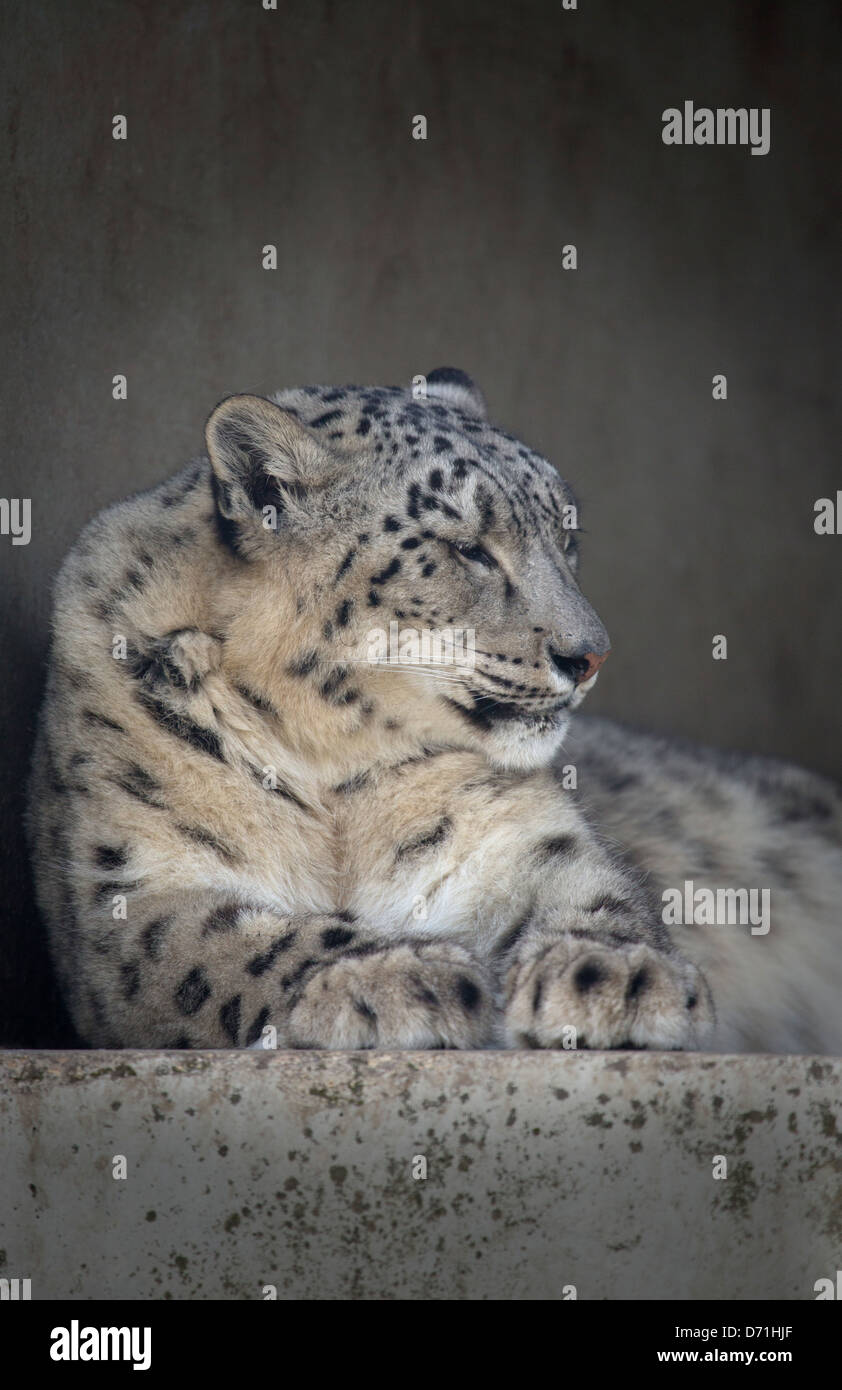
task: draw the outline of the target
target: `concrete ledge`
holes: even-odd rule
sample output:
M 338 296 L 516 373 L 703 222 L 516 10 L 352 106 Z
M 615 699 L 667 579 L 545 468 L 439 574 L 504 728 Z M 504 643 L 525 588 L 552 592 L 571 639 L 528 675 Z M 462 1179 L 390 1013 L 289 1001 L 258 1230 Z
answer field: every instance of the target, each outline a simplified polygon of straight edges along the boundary
M 279 1299 L 561 1299 L 572 1284 L 580 1299 L 814 1299 L 814 1283 L 842 1266 L 842 1061 L 827 1058 L 619 1053 L 230 1053 L 71 1052 L 0 1053 L 0 1278 L 31 1278 L 32 1298 L 258 1299 L 274 1284 Z M 714 1156 L 727 1158 L 727 1179 L 712 1178 Z M 126 1157 L 126 1180 L 112 1176 L 115 1154 Z M 427 1179 L 413 1177 L 414 1156 L 426 1159 Z

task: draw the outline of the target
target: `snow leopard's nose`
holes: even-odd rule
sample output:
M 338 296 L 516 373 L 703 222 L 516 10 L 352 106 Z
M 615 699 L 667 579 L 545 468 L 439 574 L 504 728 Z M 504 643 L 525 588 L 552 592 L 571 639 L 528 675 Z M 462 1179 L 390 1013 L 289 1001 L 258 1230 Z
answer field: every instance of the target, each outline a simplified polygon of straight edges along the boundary
M 609 654 L 608 647 L 601 655 L 592 651 L 568 653 L 564 654 L 550 644 L 548 650 L 550 658 L 557 671 L 569 679 L 577 686 L 589 680 L 597 671 Z

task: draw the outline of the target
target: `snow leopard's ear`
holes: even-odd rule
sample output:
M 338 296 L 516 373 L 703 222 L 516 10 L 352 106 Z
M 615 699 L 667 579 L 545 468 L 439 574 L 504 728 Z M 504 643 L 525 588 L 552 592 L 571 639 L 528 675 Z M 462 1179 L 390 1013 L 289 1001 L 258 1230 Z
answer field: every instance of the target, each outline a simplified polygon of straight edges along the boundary
M 441 367 L 433 370 L 426 377 L 427 396 L 457 407 L 483 420 L 487 419 L 487 409 L 485 400 L 479 388 L 469 375 L 459 369 L 450 367 Z
M 334 469 L 330 455 L 312 433 L 289 412 L 266 399 L 251 395 L 235 395 L 220 402 L 207 421 L 205 436 L 212 469 L 214 495 L 223 538 L 237 552 L 246 554 L 248 537 L 254 542 L 305 518 L 310 493 L 329 480 Z

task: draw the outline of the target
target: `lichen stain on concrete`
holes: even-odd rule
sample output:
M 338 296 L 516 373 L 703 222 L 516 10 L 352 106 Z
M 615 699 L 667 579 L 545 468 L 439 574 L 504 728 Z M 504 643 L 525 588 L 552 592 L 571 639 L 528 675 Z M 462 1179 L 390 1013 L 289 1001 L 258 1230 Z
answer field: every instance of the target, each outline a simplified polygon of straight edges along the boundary
M 812 1080 L 819 1081 L 829 1078 L 832 1073 L 832 1064 L 829 1062 L 822 1062 L 818 1059 L 814 1059 L 809 1066 L 807 1073 L 808 1078 Z
M 613 1123 L 606 1120 L 602 1112 L 594 1112 L 590 1114 L 583 1116 L 584 1123 L 589 1126 L 597 1128 L 608 1129 L 613 1128 Z
M 727 1178 L 719 1182 L 721 1197 L 721 1204 L 724 1210 L 745 1217 L 750 1216 L 750 1209 L 758 1194 L 758 1185 L 754 1177 L 753 1165 L 750 1161 L 743 1159 L 735 1164 L 729 1164 Z

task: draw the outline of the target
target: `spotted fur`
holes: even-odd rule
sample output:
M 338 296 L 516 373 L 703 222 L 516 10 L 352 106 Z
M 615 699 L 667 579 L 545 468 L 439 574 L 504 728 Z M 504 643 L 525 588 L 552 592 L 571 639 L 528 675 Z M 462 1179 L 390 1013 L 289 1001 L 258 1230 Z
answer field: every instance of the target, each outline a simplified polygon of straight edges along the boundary
M 38 893 L 62 985 L 80 1036 L 92 1046 L 248 1047 L 274 1036 L 285 1047 L 595 1047 L 839 1049 L 838 905 L 842 888 L 839 792 L 821 779 L 769 763 L 728 761 L 582 719 L 565 731 L 607 651 L 607 634 L 578 586 L 573 494 L 548 461 L 487 421 L 481 393 L 461 371 L 438 369 L 418 396 L 403 388 L 317 387 L 223 401 L 207 422 L 207 453 L 170 481 L 93 519 L 58 575 L 47 691 L 39 728 L 28 815 Z M 761 941 L 733 928 L 667 932 L 659 916 L 659 888 L 690 877 L 713 884 L 724 877 L 775 884 L 773 931 Z M 423 628 L 469 627 L 477 633 L 474 669 L 369 661 L 369 632 L 392 622 Z M 559 767 L 577 764 L 579 793 L 562 786 Z

